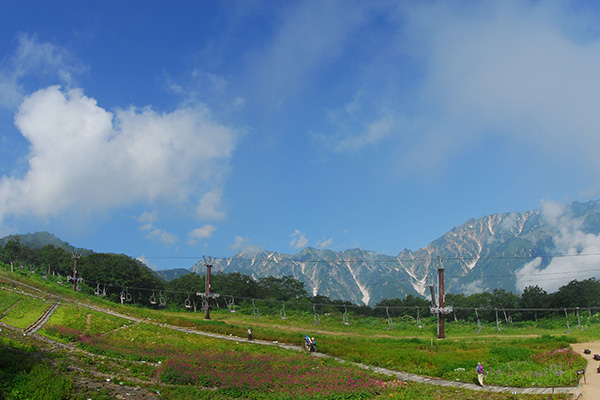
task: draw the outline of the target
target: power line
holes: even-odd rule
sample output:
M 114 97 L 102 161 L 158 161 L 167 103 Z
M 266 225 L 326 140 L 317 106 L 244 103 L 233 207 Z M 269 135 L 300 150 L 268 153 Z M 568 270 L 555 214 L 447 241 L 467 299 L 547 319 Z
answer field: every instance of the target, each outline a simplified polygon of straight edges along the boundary
M 443 256 L 444 260 L 451 261 L 493 260 L 530 259 L 544 258 L 542 259 L 600 256 L 600 252 L 595 252 L 591 253 L 567 254 L 562 253 L 554 254 L 526 255 L 516 255 L 508 256 L 504 255 L 494 256 L 474 256 L 470 257 L 466 256 Z M 362 263 L 367 262 L 373 264 L 383 264 L 396 261 L 399 262 L 432 261 L 436 260 L 432 257 L 399 258 L 395 256 L 382 254 L 374 254 L 378 257 L 387 257 L 390 259 L 384 260 L 350 259 L 322 259 L 300 260 L 294 259 L 293 256 L 282 257 L 279 261 L 289 261 L 299 263 Z M 203 256 L 144 256 L 145 259 L 162 260 L 197 260 L 199 264 Z M 249 261 L 256 261 L 256 258 L 232 256 L 232 257 L 215 258 L 215 261 L 224 260 L 230 261 L 234 260 Z M 269 259 L 265 256 L 264 258 Z

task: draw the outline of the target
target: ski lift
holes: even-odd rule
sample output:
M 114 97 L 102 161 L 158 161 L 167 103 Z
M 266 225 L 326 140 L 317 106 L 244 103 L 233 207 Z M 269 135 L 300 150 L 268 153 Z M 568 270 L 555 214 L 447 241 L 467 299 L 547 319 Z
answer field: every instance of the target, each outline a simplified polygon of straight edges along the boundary
M 392 318 L 391 317 L 389 313 L 389 307 L 386 307 L 386 311 L 388 326 L 386 329 L 387 330 L 391 330 L 393 326 Z
M 151 295 L 149 300 L 152 305 L 158 304 L 157 303 L 157 301 L 155 296 L 155 292 L 154 289 L 152 294 L 153 295 Z
M 98 296 L 101 294 L 100 289 L 100 283 L 97 283 L 97 285 L 94 292 L 95 295 Z
M 166 299 L 163 297 L 162 292 L 161 290 L 159 293 L 159 306 L 163 306 L 162 307 L 166 306 Z
M 225 299 L 226 305 L 228 309 L 229 309 L 231 313 L 236 313 L 234 301 L 234 297 L 232 295 L 231 297 L 231 301 L 227 301 L 227 299 Z
M 512 322 L 512 317 L 509 315 L 507 315 L 506 311 L 503 306 L 502 308 L 504 315 L 505 320 L 507 323 Z
M 185 301 L 185 306 L 187 309 L 191 308 L 190 296 L 189 292 L 188 295 Z
M 260 316 L 260 312 L 258 308 L 256 307 L 255 303 L 255 299 L 252 299 L 253 314 L 253 318 L 258 318 Z
M 315 326 L 320 324 L 320 315 L 316 312 L 315 305 L 316 304 L 313 304 L 313 308 L 314 320 L 315 321 L 314 324 Z
M 579 307 L 577 307 L 576 312 L 578 323 L 578 328 L 581 330 L 585 329 L 581 326 L 580 312 L 579 314 Z
M 344 305 L 343 322 L 345 326 L 349 325 L 347 310 L 347 309 L 346 305 Z
M 419 329 L 423 329 L 421 328 L 423 327 L 420 319 L 420 310 L 417 306 L 417 325 Z
M 501 331 L 501 329 L 499 325 L 498 311 L 497 307 L 495 310 L 496 320 L 497 330 L 500 331 Z
M 282 301 L 282 307 L 280 311 L 280 315 L 282 320 L 287 320 L 286 314 L 285 305 L 284 301 Z
M 481 329 L 481 324 L 477 309 L 475 309 L 476 316 L 478 329 L 477 329 L 476 333 L 480 333 L 482 328 Z
M 569 320 L 567 311 L 568 310 L 564 309 L 566 320 L 567 326 L 567 330 L 563 333 L 565 334 L 569 334 L 570 330 Z

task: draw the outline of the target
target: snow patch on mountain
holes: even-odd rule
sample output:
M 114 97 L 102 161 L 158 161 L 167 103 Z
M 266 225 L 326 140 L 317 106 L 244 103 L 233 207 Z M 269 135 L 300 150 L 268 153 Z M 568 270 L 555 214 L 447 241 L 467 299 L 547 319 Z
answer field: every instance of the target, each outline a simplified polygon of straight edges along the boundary
M 346 265 L 352 276 L 360 291 L 361 291 L 362 297 L 361 302 L 362 300 L 364 304 L 369 304 L 370 298 L 370 294 L 366 287 L 360 284 L 358 280 L 356 275 L 352 269 L 350 265 L 347 261 Z

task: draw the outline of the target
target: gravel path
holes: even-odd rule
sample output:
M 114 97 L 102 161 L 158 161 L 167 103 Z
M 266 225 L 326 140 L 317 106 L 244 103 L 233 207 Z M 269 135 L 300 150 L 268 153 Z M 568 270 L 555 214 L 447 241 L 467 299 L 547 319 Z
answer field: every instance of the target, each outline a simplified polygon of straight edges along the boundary
M 600 354 L 600 342 L 593 342 L 589 343 L 577 343 L 571 345 L 574 350 L 582 355 L 588 362 L 587 367 L 585 371 L 585 375 L 580 378 L 580 386 L 576 389 L 574 399 L 589 400 L 600 400 L 600 373 L 598 373 L 598 368 L 600 368 L 600 362 L 593 359 L 594 354 Z M 592 352 L 589 355 L 584 353 L 584 349 L 588 349 Z

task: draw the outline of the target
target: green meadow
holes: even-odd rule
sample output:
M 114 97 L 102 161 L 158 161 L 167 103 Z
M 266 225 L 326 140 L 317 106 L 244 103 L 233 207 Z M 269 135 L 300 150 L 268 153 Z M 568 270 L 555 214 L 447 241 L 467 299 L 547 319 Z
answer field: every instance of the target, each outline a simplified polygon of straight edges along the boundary
M 570 343 L 600 340 L 600 322 L 598 314 L 581 315 L 581 329 L 575 321 L 566 335 L 564 316 L 524 323 L 483 324 L 479 333 L 477 324 L 451 320 L 446 321 L 446 339 L 437 340 L 437 321 L 432 317 L 416 320 L 408 315 L 394 320 L 391 329 L 388 319 L 348 315 L 347 321 L 341 313 L 323 313 L 317 325 L 311 312 L 288 312 L 284 320 L 277 311 L 254 317 L 251 309 L 239 307 L 234 314 L 226 308 L 213 309 L 207 321 L 203 311 L 154 309 L 114 303 L 95 296 L 87 296 L 38 278 L 3 272 L 0 277 L 16 279 L 41 290 L 37 291 L 6 280 L 0 283 L 0 322 L 22 330 L 28 327 L 54 302 L 61 296 L 61 304 L 37 335 L 53 340 L 48 343 L 4 326 L 0 332 L 0 399 L 55 399 L 113 398 L 117 389 L 135 388 L 157 398 L 180 399 L 383 399 L 567 399 L 568 395 L 522 395 L 473 391 L 465 389 L 398 381 L 395 377 L 376 373 L 355 363 L 425 376 L 476 384 L 476 362 L 482 362 L 487 372 L 486 384 L 519 387 L 556 387 L 577 385 L 577 370 L 585 368 L 585 360 L 570 349 Z M 305 333 L 317 339 L 319 353 L 333 357 L 316 357 L 301 350 Z M 255 343 L 246 341 L 247 328 L 252 328 Z

